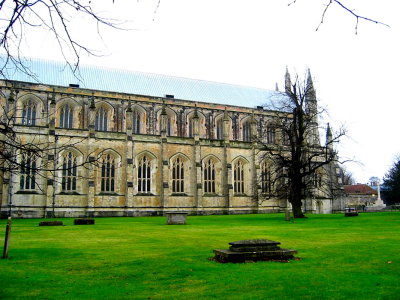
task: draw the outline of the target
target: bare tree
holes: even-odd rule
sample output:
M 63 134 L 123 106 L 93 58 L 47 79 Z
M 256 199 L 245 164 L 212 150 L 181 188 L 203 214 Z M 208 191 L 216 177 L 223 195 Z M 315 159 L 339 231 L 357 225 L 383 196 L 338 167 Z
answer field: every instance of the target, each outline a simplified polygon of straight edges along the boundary
M 353 175 L 348 169 L 343 166 L 340 166 L 340 174 L 342 181 L 343 185 L 352 185 L 356 183 L 355 179 L 354 179 Z
M 294 217 L 299 218 L 305 217 L 302 210 L 302 202 L 313 195 L 317 189 L 325 189 L 325 193 L 333 193 L 337 188 L 334 184 L 337 171 L 333 163 L 338 161 L 337 154 L 334 148 L 334 144 L 347 133 L 342 129 L 333 135 L 328 123 L 326 144 L 321 145 L 319 136 L 318 117 L 323 111 L 318 108 L 316 96 L 310 73 L 308 72 L 307 80 L 302 81 L 297 77 L 292 85 L 289 73 L 286 72 L 285 93 L 280 93 L 267 107 L 277 111 L 272 124 L 267 129 L 262 141 L 265 153 L 264 159 L 269 160 L 274 168 L 273 174 L 268 176 L 273 180 L 274 192 L 278 198 L 287 198 L 292 206 Z M 279 136 L 272 138 L 271 133 Z
M 338 6 L 346 12 L 352 15 L 355 19 L 355 31 L 356 35 L 358 33 L 358 29 L 359 21 L 361 20 L 378 24 L 385 26 L 390 27 L 389 25 L 375 19 L 358 14 L 354 9 L 352 9 L 341 1 L 335 0 L 326 0 L 325 3 L 325 8 L 323 9 L 320 22 L 316 29 L 317 30 L 319 30 L 320 26 L 324 23 L 326 15 L 328 11 L 331 7 L 332 5 L 336 5 Z M 289 6 L 297 2 L 297 0 L 293 0 L 288 4 Z
M 120 28 L 121 23 L 106 17 L 100 13 L 95 11 L 93 2 L 89 0 L 80 1 L 74 0 L 63 0 L 59 1 L 49 0 L 0 0 L 0 7 L 1 16 L 0 23 L 0 48 L 4 53 L 0 58 L 0 75 L 7 79 L 7 73 L 5 69 L 10 66 L 31 76 L 35 76 L 29 69 L 24 61 L 23 55 L 20 51 L 20 46 L 28 36 L 27 35 L 28 30 L 38 31 L 41 30 L 46 30 L 51 33 L 59 46 L 59 50 L 65 61 L 70 68 L 75 73 L 79 67 L 81 55 L 85 53 L 92 55 L 96 55 L 93 49 L 84 44 L 73 32 L 72 27 L 87 19 L 97 25 L 97 32 L 94 34 L 99 34 L 100 27 L 103 26 L 115 28 Z

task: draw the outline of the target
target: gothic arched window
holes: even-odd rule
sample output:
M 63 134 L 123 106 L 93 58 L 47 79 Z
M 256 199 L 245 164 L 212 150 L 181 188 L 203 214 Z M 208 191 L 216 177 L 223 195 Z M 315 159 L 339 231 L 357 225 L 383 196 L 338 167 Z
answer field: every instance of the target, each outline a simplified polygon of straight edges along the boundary
M 233 173 L 234 192 L 236 194 L 244 194 L 244 165 L 242 161 L 240 160 L 238 160 L 234 165 Z
M 182 159 L 183 158 L 178 157 L 173 161 L 172 168 L 172 192 L 175 193 L 184 193 L 184 163 Z
M 168 136 L 171 136 L 172 132 L 172 126 L 171 117 L 169 116 L 167 116 L 166 132 L 167 137 Z
M 77 183 L 77 159 L 75 155 L 71 152 L 67 152 L 62 158 L 62 176 L 61 187 L 62 191 L 66 191 L 67 192 L 72 191 L 76 191 Z
M 219 139 L 223 139 L 223 119 L 221 118 L 216 121 L 216 138 Z
M 97 110 L 95 120 L 95 130 L 98 131 L 107 131 L 108 127 L 108 111 L 104 108 L 102 107 Z
M 20 189 L 23 190 L 34 190 L 35 188 L 36 180 L 37 164 L 36 159 L 34 155 L 26 154 L 21 157 L 23 158 L 22 159 L 20 165 L 21 170 L 20 171 Z
M 35 103 L 31 100 L 30 100 L 24 104 L 22 112 L 22 124 L 25 125 L 30 125 L 34 126 L 36 124 L 36 120 L 37 108 Z
M 265 194 L 271 193 L 272 189 L 271 173 L 270 164 L 269 166 L 268 162 L 264 161 L 261 166 L 261 192 Z
M 322 187 L 322 175 L 319 171 L 315 171 L 315 172 L 312 176 L 313 181 L 313 185 L 315 188 L 319 188 Z
M 151 162 L 147 156 L 143 156 L 139 161 L 138 168 L 138 192 L 141 193 L 149 193 L 151 190 Z
M 137 134 L 141 132 L 141 113 L 136 110 L 134 110 L 133 113 L 133 126 L 132 131 Z
M 216 193 L 216 179 L 215 168 L 215 164 L 212 159 L 208 159 L 205 163 L 204 168 L 204 192 L 207 193 Z
M 275 144 L 275 127 L 271 125 L 270 124 L 267 128 L 267 143 L 270 144 Z
M 188 129 L 188 135 L 189 137 L 193 137 L 194 135 L 194 118 L 190 118 L 189 120 Z
M 101 163 L 101 191 L 104 192 L 114 192 L 115 190 L 115 171 L 116 167 L 115 158 L 109 154 L 102 156 Z
M 242 124 L 242 135 L 243 141 L 251 141 L 251 125 L 249 121 L 247 121 Z
M 60 127 L 63 128 L 72 128 L 73 126 L 73 109 L 67 104 L 66 104 L 61 108 L 60 115 Z

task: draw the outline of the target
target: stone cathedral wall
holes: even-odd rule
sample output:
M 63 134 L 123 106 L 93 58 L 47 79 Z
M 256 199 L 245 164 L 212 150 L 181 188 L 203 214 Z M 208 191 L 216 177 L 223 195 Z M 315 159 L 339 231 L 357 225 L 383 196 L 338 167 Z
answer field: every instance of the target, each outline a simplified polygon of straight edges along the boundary
M 1 81 L 1 108 L 14 115 L 15 124 L 14 129 L 21 141 L 48 145 L 47 152 L 39 158 L 38 164 L 47 166 L 41 175 L 36 177 L 35 188 L 26 187 L 26 182 L 21 183 L 21 176 L 17 171 L 13 174 L 3 172 L 1 177 L 0 214 L 5 216 L 10 214 L 14 217 L 39 217 L 126 216 L 161 215 L 170 211 L 183 211 L 193 214 L 220 214 L 276 212 L 286 208 L 286 201 L 271 197 L 261 202 L 260 165 L 263 155 L 254 137 L 259 136 L 276 113 L 266 110 L 187 101 L 177 99 L 149 97 L 145 96 L 16 82 Z M 78 165 L 73 188 L 66 189 L 63 180 L 62 162 L 70 152 Z M 205 190 L 205 167 L 210 160 L 213 165 L 212 192 Z M 140 174 L 145 156 L 149 163 L 147 183 L 139 183 L 144 176 Z M 22 124 L 27 122 L 27 104 L 35 109 L 35 124 Z M 176 188 L 173 172 L 179 169 L 183 174 L 182 187 Z M 106 166 L 105 159 L 110 159 L 113 175 L 106 177 L 102 165 Z M 239 165 L 243 183 L 239 188 L 235 184 L 235 170 Z M 65 118 L 71 118 L 72 124 L 68 125 Z M 61 117 L 68 107 L 68 112 Z

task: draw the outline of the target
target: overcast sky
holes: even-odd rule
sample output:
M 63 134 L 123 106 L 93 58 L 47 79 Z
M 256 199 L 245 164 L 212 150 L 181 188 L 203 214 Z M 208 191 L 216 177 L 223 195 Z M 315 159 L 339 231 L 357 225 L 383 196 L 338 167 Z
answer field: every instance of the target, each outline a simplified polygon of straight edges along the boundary
M 351 171 L 358 182 L 366 183 L 371 176 L 383 177 L 391 165 L 396 154 L 400 154 L 399 123 L 400 104 L 398 78 L 400 46 L 400 2 L 396 0 L 370 0 L 342 1 L 359 14 L 389 24 L 391 28 L 360 20 L 355 34 L 356 19 L 347 12 L 333 4 L 327 12 L 323 23 L 317 32 L 326 0 L 299 0 L 288 7 L 289 0 L 162 0 L 157 8 L 158 1 L 116 1 L 100 8 L 106 16 L 128 21 L 121 26 L 131 29 L 122 31 L 100 28 L 101 40 L 94 29 L 83 19 L 78 27 L 72 28 L 82 41 L 101 53 L 101 57 L 82 57 L 84 63 L 96 65 L 243 85 L 275 90 L 275 83 L 282 89 L 286 65 L 291 72 L 302 75 L 310 68 L 321 105 L 328 108 L 329 116 L 321 122 L 331 122 L 337 127 L 344 123 L 350 135 L 338 146 L 342 159 L 351 158 L 361 162 L 347 164 L 347 168 Z M 23 47 L 25 55 L 41 58 L 62 59 L 50 34 L 46 32 L 37 37 L 33 33 L 27 37 L 30 45 Z

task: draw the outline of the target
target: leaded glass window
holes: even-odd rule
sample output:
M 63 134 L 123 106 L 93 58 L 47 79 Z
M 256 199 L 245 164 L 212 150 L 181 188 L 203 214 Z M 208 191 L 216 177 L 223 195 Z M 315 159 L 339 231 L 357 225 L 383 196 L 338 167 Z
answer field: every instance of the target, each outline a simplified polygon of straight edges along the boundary
M 20 165 L 20 189 L 23 190 L 34 190 L 35 188 L 36 181 L 37 165 L 36 159 L 34 155 L 28 154 L 24 154 L 22 158 Z
M 183 158 L 178 157 L 173 161 L 172 168 L 172 192 L 175 193 L 184 193 L 184 163 L 182 159 Z
M 140 133 L 141 129 L 141 114 L 136 110 L 134 110 L 133 113 L 133 133 L 137 133 L 136 134 Z
M 249 121 L 245 122 L 244 122 L 242 126 L 242 133 L 243 141 L 251 141 L 251 125 Z
M 275 127 L 270 125 L 267 128 L 267 143 L 270 144 L 275 144 Z
M 138 168 L 138 192 L 143 193 L 150 193 L 151 187 L 151 162 L 147 156 L 143 156 L 139 161 Z
M 97 110 L 95 120 L 95 130 L 100 131 L 107 131 L 108 127 L 108 111 L 102 107 Z
M 28 100 L 23 107 L 22 114 L 22 124 L 25 125 L 32 125 L 32 126 L 36 125 L 36 120 L 37 108 L 35 103 L 31 100 Z
M 208 159 L 205 163 L 204 168 L 204 175 L 203 173 L 204 179 L 204 192 L 207 193 L 215 193 L 216 191 L 216 183 L 215 164 L 212 159 Z
M 73 112 L 72 107 L 71 107 L 67 104 L 61 108 L 60 115 L 60 127 L 63 128 L 72 128 L 73 126 Z
M 271 174 L 271 170 L 269 164 L 265 161 L 264 161 L 261 166 L 261 192 L 265 194 L 271 193 L 272 189 Z
M 101 160 L 101 191 L 104 192 L 114 192 L 115 190 L 115 173 L 116 167 L 115 158 L 109 154 L 106 154 Z
M 238 160 L 234 165 L 234 171 L 233 169 L 234 174 L 233 178 L 234 184 L 234 193 L 237 194 L 244 194 L 244 165 L 242 161 L 240 160 Z
M 72 191 L 76 191 L 77 185 L 77 159 L 73 154 L 72 152 L 69 152 L 63 156 L 62 167 L 62 180 L 61 184 L 62 188 L 62 191 L 68 192 Z

